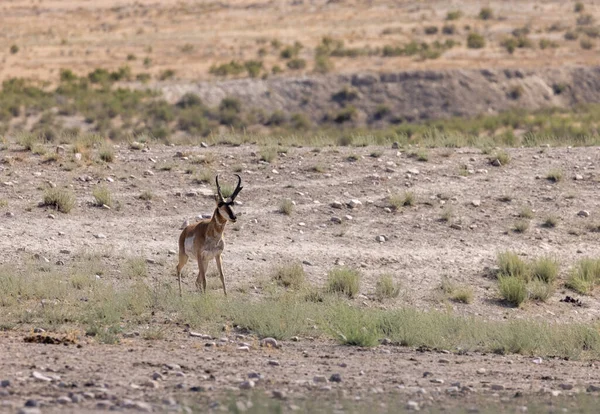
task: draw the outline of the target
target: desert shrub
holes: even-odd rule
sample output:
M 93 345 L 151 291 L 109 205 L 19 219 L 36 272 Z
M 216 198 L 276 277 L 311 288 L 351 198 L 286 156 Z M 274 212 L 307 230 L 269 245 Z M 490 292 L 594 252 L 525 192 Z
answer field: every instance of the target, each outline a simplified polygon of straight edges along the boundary
M 43 205 L 52 207 L 59 211 L 63 213 L 69 213 L 75 205 L 76 199 L 74 194 L 70 191 L 66 189 L 50 188 L 44 194 L 43 201 Z
M 337 293 L 345 295 L 352 298 L 358 294 L 360 286 L 360 274 L 357 270 L 341 267 L 330 271 L 328 275 L 327 286 L 326 290 L 331 293 Z
M 576 31 L 570 30 L 566 32 L 565 32 L 564 36 L 565 40 L 567 40 L 572 41 L 577 39 L 579 35 L 580 34 Z
M 11 54 L 16 54 L 18 53 L 20 49 L 18 45 L 14 44 L 12 45 L 11 45 L 9 50 Z
M 272 163 L 277 157 L 277 152 L 275 148 L 273 147 L 263 147 L 260 151 L 260 160 L 265 162 Z
M 525 220 L 517 220 L 514 224 L 512 230 L 516 233 L 522 233 L 526 232 L 529 228 L 530 225 L 529 221 Z
M 401 194 L 397 193 L 393 194 L 388 197 L 388 201 L 391 207 L 396 210 L 402 207 L 407 207 L 414 206 L 416 202 L 416 198 L 414 192 L 407 191 Z
M 540 39 L 539 41 L 539 45 L 540 49 L 555 48 L 559 46 L 557 42 L 547 39 Z
M 524 88 L 520 85 L 512 86 L 508 93 L 508 95 L 511 99 L 516 100 L 517 100 L 522 96 L 524 92 Z
M 530 266 L 532 279 L 537 279 L 547 284 L 551 284 L 557 279 L 559 271 L 559 264 L 557 260 L 549 257 L 542 257 L 533 261 Z
M 94 189 L 92 194 L 95 200 L 94 205 L 100 207 L 104 205 L 112 207 L 113 202 L 111 193 L 109 189 L 104 185 L 97 185 Z
M 492 9 L 488 7 L 485 7 L 481 9 L 479 15 L 478 15 L 480 19 L 485 20 L 489 20 L 493 18 L 493 11 Z
M 514 306 L 519 306 L 527 300 L 528 296 L 527 285 L 526 281 L 521 278 L 513 276 L 499 276 L 498 281 L 499 292 L 502 298 Z
M 519 217 L 525 219 L 531 219 L 534 217 L 534 213 L 532 209 L 531 208 L 527 206 L 523 206 L 520 210 L 518 214 Z
M 589 50 L 593 49 L 595 45 L 593 41 L 591 39 L 587 38 L 583 38 L 580 42 L 580 47 L 585 50 Z
M 375 296 L 381 301 L 388 298 L 394 298 L 398 296 L 400 292 L 400 288 L 394 281 L 392 275 L 386 274 L 382 274 L 378 279 L 376 283 L 375 292 Z
M 552 169 L 547 173 L 546 178 L 548 180 L 552 182 L 560 182 L 563 178 L 563 174 L 562 170 L 558 169 Z
M 446 35 L 452 35 L 456 34 L 456 26 L 453 24 L 447 24 L 442 27 L 442 33 Z
M 377 314 L 370 312 L 365 312 L 361 309 L 356 308 L 344 303 L 340 303 L 332 308 L 327 314 L 328 325 L 332 335 L 342 344 L 355 346 L 370 347 L 377 345 L 380 334 L 377 321 Z
M 498 272 L 498 276 L 511 276 L 519 278 L 525 280 L 530 280 L 531 276 L 526 262 L 521 259 L 516 253 L 509 251 L 498 253 L 497 258 L 497 263 L 499 268 Z
M 468 35 L 467 40 L 467 46 L 468 48 L 477 49 L 484 48 L 486 43 L 485 39 L 482 35 L 473 32 Z
M 548 228 L 555 228 L 558 224 L 558 217 L 553 215 L 551 215 L 547 217 L 542 224 L 543 227 Z
M 306 60 L 305 60 L 301 58 L 293 58 L 288 61 L 286 65 L 289 69 L 294 70 L 300 70 L 306 68 Z
M 600 281 L 600 260 L 598 259 L 584 258 L 579 261 L 572 270 L 570 275 L 565 285 L 567 287 L 581 294 L 589 294 L 592 290 Z
M 431 25 L 433 26 L 426 26 L 424 29 L 424 33 L 428 35 L 430 35 L 437 34 L 439 29 L 437 28 L 439 27 L 435 26 Z
M 279 266 L 273 273 L 272 278 L 278 285 L 285 287 L 289 287 L 297 289 L 303 286 L 305 282 L 305 273 L 302 264 L 297 262 L 291 264 Z
M 468 304 L 473 303 L 474 295 L 472 287 L 468 286 L 458 286 L 450 293 L 449 298 L 454 301 L 461 303 Z
M 585 8 L 583 3 L 578 1 L 578 2 L 575 3 L 574 8 L 574 12 L 579 13 L 583 12 Z
M 279 209 L 278 211 L 282 214 L 289 215 L 287 216 L 291 215 L 295 207 L 291 199 L 285 199 L 280 202 Z
M 22 146 L 27 151 L 33 151 L 36 146 L 40 143 L 39 137 L 32 133 L 26 132 L 22 132 L 18 134 L 18 135 L 16 140 L 18 144 Z
M 113 146 L 107 143 L 103 145 L 102 146 L 99 151 L 99 157 L 102 161 L 110 163 L 114 161 L 114 159 L 115 155 Z
M 324 74 L 329 72 L 334 69 L 335 66 L 333 62 L 329 57 L 330 56 L 320 54 L 320 55 L 315 56 L 314 70 L 317 74 L 318 73 Z
M 334 116 L 333 120 L 337 123 L 342 123 L 353 120 L 356 117 L 357 113 L 357 109 L 352 105 L 348 105 L 348 106 L 341 110 L 336 114 Z
M 554 285 L 547 283 L 540 279 L 534 279 L 527 284 L 528 297 L 533 300 L 537 300 L 545 302 L 551 297 L 554 292 Z
M 149 201 L 153 199 L 154 196 L 152 192 L 148 190 L 144 190 L 138 197 L 138 198 L 145 201 Z
M 453 10 L 455 11 L 448 11 L 446 16 L 446 20 L 457 20 L 462 17 L 463 14 L 462 11 L 458 10 Z

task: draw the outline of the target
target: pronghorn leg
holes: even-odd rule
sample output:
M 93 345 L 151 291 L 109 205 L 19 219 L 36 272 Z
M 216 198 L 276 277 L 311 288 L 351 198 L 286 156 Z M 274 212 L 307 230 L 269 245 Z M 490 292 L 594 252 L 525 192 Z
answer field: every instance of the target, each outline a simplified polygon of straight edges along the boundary
M 222 268 L 222 258 L 220 254 L 215 257 L 220 277 L 222 283 L 224 294 L 226 297 L 227 295 L 224 279 L 224 274 Z
M 179 260 L 178 264 L 176 268 L 178 281 L 179 290 L 180 298 L 182 295 L 181 274 L 181 272 L 183 267 L 184 267 L 188 260 L 188 256 L 185 254 L 180 253 L 179 256 Z
M 199 271 L 196 283 L 197 288 L 203 292 L 206 293 L 206 272 L 208 265 L 208 261 L 204 260 L 203 259 L 199 257 L 198 260 L 198 265 Z

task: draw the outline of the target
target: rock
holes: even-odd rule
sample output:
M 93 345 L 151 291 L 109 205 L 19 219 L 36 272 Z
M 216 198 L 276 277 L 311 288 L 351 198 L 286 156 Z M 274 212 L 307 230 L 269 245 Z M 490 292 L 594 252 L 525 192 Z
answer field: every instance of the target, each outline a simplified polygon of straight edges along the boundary
M 357 208 L 362 205 L 362 202 L 360 200 L 356 199 L 351 199 L 347 204 L 349 208 L 353 209 Z
M 211 340 L 212 338 L 212 336 L 196 332 L 192 331 L 190 331 L 189 334 L 189 336 L 193 337 L 197 337 L 206 340 Z
M 84 401 L 85 399 L 83 395 L 78 394 L 74 394 L 70 396 L 72 403 L 80 403 Z
M 344 218 L 349 221 L 354 219 L 353 218 L 351 215 L 350 215 L 345 215 Z
M 250 347 L 248 346 L 241 346 L 237 347 L 237 350 L 240 351 L 248 352 L 250 351 Z
M 12 212 L 9 212 L 5 213 L 6 218 L 7 217 L 11 217 L 9 218 L 15 217 L 15 214 Z
M 17 414 L 42 414 L 41 410 L 39 408 L 35 407 L 23 407 L 25 408 L 20 408 L 17 412 Z
M 485 374 L 487 372 L 485 368 L 480 368 L 476 370 L 477 374 Z
M 277 348 L 280 346 L 279 345 L 276 339 L 269 337 L 265 338 L 260 341 L 260 346 L 263 347 L 268 347 Z
M 34 378 L 39 381 L 50 382 L 52 381 L 52 378 L 48 376 L 44 375 L 37 371 L 33 371 L 32 376 Z
M 49 214 L 47 217 L 50 219 L 54 219 L 57 217 L 53 214 Z
M 462 226 L 456 223 L 454 223 L 450 225 L 450 228 L 457 230 L 462 230 L 463 228 Z
M 271 394 L 273 398 L 281 400 L 283 400 L 287 397 L 285 392 L 281 390 L 273 390 Z
M 446 389 L 446 393 L 451 394 L 457 394 L 460 390 L 460 388 L 456 386 L 451 386 Z
M 198 192 L 194 191 L 189 191 L 185 193 L 185 196 L 188 197 L 196 197 L 198 196 Z
M 102 233 L 97 233 L 99 234 L 95 234 L 94 237 L 98 239 L 105 239 L 108 237 Z
M 476 207 L 482 206 L 481 205 L 481 201 L 477 199 L 473 200 L 472 199 L 471 204 Z
M 71 254 L 71 251 L 67 249 L 61 249 L 60 252 L 62 254 Z
M 147 412 L 151 412 L 153 411 L 152 406 L 148 403 L 141 401 L 135 401 L 132 408 L 134 408 L 138 410 L 138 411 Z
M 573 384 L 567 383 L 563 383 L 559 384 L 559 387 L 564 390 L 572 390 L 573 388 Z
M 7 379 L 0 381 L 0 387 L 5 388 L 10 386 L 11 385 L 11 381 Z
M 436 378 L 432 379 L 431 378 L 430 382 L 436 384 L 443 384 L 446 382 L 442 379 Z
M 72 402 L 71 398 L 70 398 L 67 396 L 62 396 L 56 399 L 59 404 L 68 404 Z
M 588 217 L 590 216 L 590 212 L 585 210 L 582 210 L 578 212 L 577 215 L 581 217 Z
M 156 389 L 160 388 L 160 384 L 155 380 L 149 380 L 145 382 L 142 385 L 147 388 Z
M 143 172 L 143 175 L 146 176 L 154 176 L 154 172 L 151 171 L 151 170 L 147 170 Z
M 33 399 L 27 399 L 24 405 L 26 407 L 37 407 L 39 406 L 39 402 L 37 400 Z
M 505 389 L 505 386 L 501 384 L 492 384 L 491 387 L 492 390 L 496 391 L 500 391 Z
M 562 395 L 562 392 L 558 390 L 552 390 L 550 394 L 554 397 L 558 397 L 558 396 Z
M 245 380 L 247 381 L 243 381 L 239 386 L 240 389 L 246 390 L 253 389 L 255 386 L 255 382 L 252 380 Z
M 502 164 L 499 159 L 496 158 L 491 161 L 491 165 L 497 167 L 501 167 L 502 165 Z
M 330 382 L 334 382 L 338 383 L 342 382 L 342 378 L 340 374 L 339 373 L 335 373 L 331 375 L 329 379 Z
M 600 385 L 598 385 L 590 384 L 587 388 L 587 392 L 596 392 L 600 391 Z
M 275 360 L 268 360 L 268 365 L 275 366 L 280 366 L 280 365 L 279 361 Z
M 200 146 L 203 148 L 208 148 L 208 144 L 204 142 L 201 142 Z
M 418 402 L 410 400 L 407 403 L 406 408 L 407 410 L 414 411 L 419 411 L 420 409 Z
M 152 379 L 155 380 L 163 380 L 166 378 L 162 374 L 158 372 L 154 372 L 152 375 Z
M 340 217 L 334 216 L 332 217 L 331 217 L 330 221 L 333 223 L 337 224 L 341 224 L 342 223 L 342 219 Z
M 342 209 L 343 207 L 342 203 L 338 201 L 334 201 L 329 205 L 333 208 L 338 209 Z
M 316 383 L 326 383 L 328 382 L 327 378 L 323 375 L 316 375 L 315 377 L 314 375 L 313 381 Z
M 164 398 L 162 401 L 163 404 L 169 406 L 175 406 L 177 405 L 177 401 L 172 397 L 166 397 L 168 398 Z
M 574 177 L 574 180 L 580 181 L 578 180 L 582 180 L 585 178 L 582 175 L 578 174 L 577 173 Z
M 438 361 L 439 363 L 446 364 L 450 363 L 450 360 L 445 358 L 440 358 Z
M 392 147 L 390 148 L 395 149 L 399 149 L 399 143 L 397 142 L 393 142 L 392 145 Z
M 377 242 L 382 243 L 386 241 L 386 237 L 384 235 L 380 235 L 375 238 L 375 239 Z

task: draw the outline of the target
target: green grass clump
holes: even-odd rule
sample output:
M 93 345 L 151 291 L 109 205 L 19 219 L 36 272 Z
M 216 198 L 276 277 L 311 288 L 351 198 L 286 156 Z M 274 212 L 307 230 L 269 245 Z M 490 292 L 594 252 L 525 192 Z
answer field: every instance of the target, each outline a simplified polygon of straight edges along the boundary
M 454 10 L 452 11 L 448 11 L 446 16 L 446 20 L 450 20 L 451 21 L 460 19 L 463 15 L 462 11 L 458 10 Z
M 555 183 L 560 182 L 563 178 L 563 171 L 559 169 L 551 169 L 546 176 L 546 179 L 550 181 Z
M 530 266 L 531 277 L 534 279 L 538 279 L 547 284 L 551 284 L 557 279 L 559 272 L 559 264 L 557 260 L 553 258 L 547 257 L 542 257 L 533 261 Z
M 514 306 L 519 306 L 528 299 L 527 283 L 524 279 L 514 276 L 498 276 L 498 286 L 501 297 Z
M 285 199 L 280 202 L 279 209 L 278 211 L 282 214 L 287 215 L 291 215 L 295 207 L 291 199 Z
M 260 154 L 260 160 L 265 162 L 272 163 L 277 157 L 277 152 L 275 148 L 269 147 L 265 147 L 261 149 Z
M 410 207 L 416 205 L 416 198 L 414 192 L 406 192 L 402 194 L 399 193 L 393 194 L 388 197 L 388 201 L 391 207 L 396 210 L 400 209 L 402 207 Z
M 358 294 L 360 286 L 360 273 L 356 270 L 342 267 L 334 269 L 329 272 L 326 290 L 331 293 L 337 293 L 345 295 L 351 298 L 355 297 Z
M 138 198 L 145 201 L 149 201 L 153 199 L 154 196 L 152 192 L 148 190 L 144 190 L 138 197 Z
M 348 345 L 366 347 L 372 347 L 377 345 L 381 334 L 378 328 L 377 319 L 377 313 L 371 312 L 365 312 L 361 309 L 356 308 L 344 303 L 340 303 L 332 308 L 328 315 L 328 322 L 331 333 L 341 344 Z
M 469 286 L 459 286 L 450 294 L 449 298 L 454 301 L 461 303 L 468 304 L 472 303 L 474 298 L 474 294 L 473 289 Z
M 44 194 L 43 201 L 43 205 L 52 207 L 59 211 L 63 213 L 68 213 L 72 210 L 75 205 L 76 201 L 75 195 L 70 191 L 66 189 L 50 188 Z
M 527 281 L 531 279 L 529 268 L 526 262 L 519 257 L 516 253 L 509 251 L 498 253 L 497 258 L 497 263 L 499 268 L 498 272 L 498 276 L 511 276 L 519 278 Z
M 534 217 L 534 213 L 532 209 L 531 208 L 527 206 L 523 206 L 520 211 L 519 210 L 518 216 L 523 219 L 531 219 Z
M 483 36 L 477 33 L 472 32 L 468 35 L 467 40 L 467 47 L 473 49 L 479 49 L 484 48 L 486 44 L 485 39 Z
M 554 285 L 550 283 L 547 283 L 541 279 L 534 279 L 527 284 L 528 297 L 533 300 L 537 300 L 545 302 L 551 297 L 554 292 Z
M 32 133 L 27 132 L 23 132 L 18 135 L 16 140 L 18 144 L 22 146 L 27 151 L 33 151 L 40 142 L 39 137 Z
M 101 207 L 105 205 L 109 207 L 112 207 L 113 202 L 111 193 L 107 186 L 103 185 L 100 185 L 95 187 L 92 194 L 95 200 L 94 205 L 98 207 Z
M 399 295 L 400 291 L 400 287 L 394 282 L 393 276 L 388 274 L 384 274 L 379 277 L 376 283 L 375 294 L 378 300 L 382 301 L 388 298 L 395 298 Z
M 146 260 L 142 257 L 133 257 L 126 260 L 124 267 L 124 273 L 127 278 L 132 279 L 145 279 L 148 275 L 148 271 L 147 264 Z
M 510 155 L 505 151 L 498 151 L 492 156 L 491 161 L 498 160 L 502 166 L 507 165 L 510 163 L 511 159 Z
M 600 281 L 600 259 L 585 258 L 580 260 L 572 270 L 570 276 L 564 286 L 582 294 L 589 294 Z
M 305 281 L 305 273 L 302 264 L 298 262 L 288 265 L 283 265 L 277 268 L 273 274 L 272 279 L 279 285 L 287 288 L 290 287 L 296 289 L 298 289 L 304 285 Z
M 547 217 L 542 224 L 543 227 L 548 228 L 555 228 L 558 224 L 558 217 L 554 216 L 555 215 L 551 215 Z
M 529 228 L 530 225 L 529 221 L 525 220 L 517 220 L 514 224 L 512 230 L 516 233 L 522 233 L 526 232 Z
M 113 146 L 109 144 L 105 144 L 100 148 L 99 153 L 99 158 L 103 161 L 108 163 L 112 163 L 114 161 L 115 155 Z
M 479 14 L 479 18 L 483 20 L 489 20 L 493 18 L 493 11 L 492 9 L 488 7 L 485 7 L 481 9 Z

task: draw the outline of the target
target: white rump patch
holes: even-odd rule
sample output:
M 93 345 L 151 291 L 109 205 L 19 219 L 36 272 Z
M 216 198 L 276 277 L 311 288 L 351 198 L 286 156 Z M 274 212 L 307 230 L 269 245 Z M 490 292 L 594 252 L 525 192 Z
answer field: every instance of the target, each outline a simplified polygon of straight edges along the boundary
M 184 245 L 185 253 L 188 257 L 188 258 L 193 259 L 195 260 L 196 258 L 193 252 L 193 248 L 194 244 L 195 236 L 190 236 L 185 239 Z

